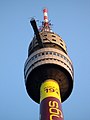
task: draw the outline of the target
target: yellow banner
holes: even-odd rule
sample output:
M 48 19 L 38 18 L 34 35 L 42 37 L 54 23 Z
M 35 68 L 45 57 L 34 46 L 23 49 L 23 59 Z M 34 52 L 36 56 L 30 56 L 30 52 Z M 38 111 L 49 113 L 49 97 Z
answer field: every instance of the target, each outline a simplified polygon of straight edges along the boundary
M 60 89 L 59 86 L 57 82 L 51 79 L 46 80 L 44 83 L 42 83 L 40 90 L 40 102 L 44 99 L 48 97 L 54 97 L 60 100 L 61 103 Z

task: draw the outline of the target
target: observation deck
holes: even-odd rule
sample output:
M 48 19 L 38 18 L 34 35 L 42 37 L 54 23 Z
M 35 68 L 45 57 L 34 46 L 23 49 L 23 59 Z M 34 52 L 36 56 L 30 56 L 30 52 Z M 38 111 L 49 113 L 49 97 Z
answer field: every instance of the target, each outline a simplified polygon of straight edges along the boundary
M 24 69 L 24 73 L 26 88 L 29 95 L 35 102 L 39 103 L 40 101 L 40 87 L 43 82 L 48 79 L 52 79 L 58 82 L 58 83 L 60 87 L 61 96 L 61 100 L 62 102 L 66 100 L 68 98 L 72 91 L 73 85 L 73 78 L 74 74 L 72 62 L 69 57 L 67 51 L 66 45 L 65 43 L 60 36 L 53 32 L 47 31 L 43 31 L 39 32 L 40 37 L 43 45 L 43 47 L 40 47 L 38 41 L 36 37 L 36 34 L 33 38 L 33 39 L 30 44 L 28 50 L 28 57 L 25 63 Z

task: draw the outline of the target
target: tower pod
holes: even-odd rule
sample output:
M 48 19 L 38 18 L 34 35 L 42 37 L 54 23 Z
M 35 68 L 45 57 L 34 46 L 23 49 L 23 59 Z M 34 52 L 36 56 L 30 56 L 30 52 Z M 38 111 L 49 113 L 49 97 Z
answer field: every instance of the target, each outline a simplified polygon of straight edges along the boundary
M 61 102 L 65 101 L 68 98 L 72 91 L 73 85 L 73 66 L 71 61 L 67 53 L 66 45 L 65 43 L 60 36 L 50 30 L 52 29 L 50 28 L 51 24 L 48 19 L 47 9 L 46 8 L 43 10 L 44 18 L 44 22 L 42 22 L 42 25 L 39 32 L 35 19 L 31 19 L 31 21 L 30 21 L 34 31 L 34 35 L 33 39 L 30 44 L 28 50 L 28 57 L 25 63 L 24 69 L 24 73 L 26 89 L 29 95 L 35 102 L 40 103 L 40 88 L 42 83 L 49 79 L 51 79 L 57 82 L 60 88 L 61 98 Z
M 72 63 L 67 53 L 66 46 L 65 42 L 63 41 L 61 37 L 53 32 L 42 30 L 39 34 L 43 44 L 43 47 L 40 47 L 37 39 L 35 35 L 29 46 L 28 53 L 28 57 L 25 63 L 24 72 L 26 88 L 29 95 L 35 102 L 39 103 L 40 101 L 40 87 L 43 82 L 48 79 L 52 79 L 58 82 L 59 86 L 60 86 L 61 96 L 61 100 L 62 102 L 66 100 L 68 98 L 72 91 L 73 85 L 73 68 Z

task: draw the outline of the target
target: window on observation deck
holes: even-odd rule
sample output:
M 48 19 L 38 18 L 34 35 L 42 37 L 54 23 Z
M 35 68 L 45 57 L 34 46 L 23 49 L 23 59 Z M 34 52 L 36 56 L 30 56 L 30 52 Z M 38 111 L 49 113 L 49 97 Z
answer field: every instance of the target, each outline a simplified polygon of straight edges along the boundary
M 33 56 L 36 58 L 37 58 L 37 55 Z
M 44 52 L 41 54 L 44 55 Z
M 54 39 L 52 39 L 52 41 L 57 41 Z
M 57 56 L 59 56 L 59 53 L 57 53 Z
M 52 54 L 52 52 L 49 52 L 49 54 Z
M 44 38 L 43 41 L 48 40 L 47 38 Z
M 60 44 L 63 46 L 63 44 L 61 42 Z
M 46 34 L 43 36 L 48 36 Z
M 53 54 L 54 55 L 56 55 L 55 51 Z
M 46 56 L 48 53 L 49 52 L 46 52 Z
M 64 40 L 60 39 L 61 42 L 64 42 L 62 41 Z
M 57 37 L 54 35 L 52 35 L 52 37 Z

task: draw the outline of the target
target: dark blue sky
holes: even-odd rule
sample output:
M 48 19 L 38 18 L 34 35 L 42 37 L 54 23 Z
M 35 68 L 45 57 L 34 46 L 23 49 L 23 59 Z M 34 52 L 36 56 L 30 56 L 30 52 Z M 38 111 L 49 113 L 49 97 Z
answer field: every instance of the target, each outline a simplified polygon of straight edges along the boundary
M 35 120 L 39 120 L 39 105 L 30 99 L 26 92 L 25 86 L 24 83 L 24 64 L 27 57 L 27 53 L 29 44 L 32 39 L 33 35 L 33 31 L 31 25 L 29 24 L 29 20 L 33 17 L 34 17 L 38 20 L 42 21 L 43 19 L 43 15 L 42 11 L 44 7 L 47 7 L 49 12 L 48 15 L 53 25 L 53 31 L 60 35 L 67 45 L 68 53 L 73 62 L 75 75 L 74 76 L 74 86 L 73 91 L 70 97 L 62 104 L 64 116 L 65 120 L 90 120 L 90 68 L 89 70 L 90 64 L 90 9 L 90 0 L 69 0 L 65 1 L 61 0 L 6 0 L 0 0 L 0 120 L 28 120 L 32 119 Z

